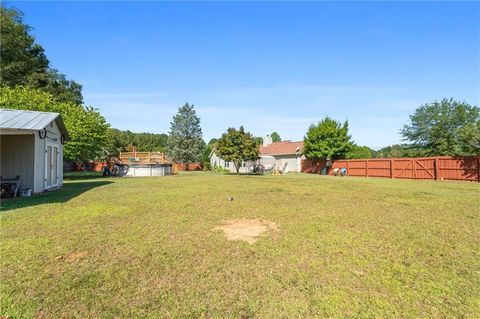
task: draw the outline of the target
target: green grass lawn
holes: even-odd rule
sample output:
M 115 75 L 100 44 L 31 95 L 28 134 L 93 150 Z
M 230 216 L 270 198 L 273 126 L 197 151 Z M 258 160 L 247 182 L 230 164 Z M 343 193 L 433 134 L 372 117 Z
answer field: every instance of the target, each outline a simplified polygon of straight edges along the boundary
M 61 190 L 26 199 L 8 200 L 2 203 L 1 224 L 1 314 L 10 318 L 335 318 L 480 318 L 480 183 L 446 182 L 330 177 L 311 175 L 264 176 L 238 176 L 203 173 L 189 173 L 176 176 L 153 178 L 98 178 L 67 181 Z M 222 232 L 213 229 L 224 221 L 237 218 L 259 218 L 274 221 L 279 229 L 251 245 L 241 241 L 227 241 Z

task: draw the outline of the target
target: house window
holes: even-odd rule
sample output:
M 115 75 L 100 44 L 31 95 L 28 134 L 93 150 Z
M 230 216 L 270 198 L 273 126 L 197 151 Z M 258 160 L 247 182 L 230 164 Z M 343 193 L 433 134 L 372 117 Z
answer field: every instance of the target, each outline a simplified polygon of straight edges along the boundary
M 229 162 L 225 161 L 225 168 L 228 168 L 229 166 Z
M 246 165 L 247 164 L 243 161 L 242 160 L 242 165 L 240 166 L 245 167 Z

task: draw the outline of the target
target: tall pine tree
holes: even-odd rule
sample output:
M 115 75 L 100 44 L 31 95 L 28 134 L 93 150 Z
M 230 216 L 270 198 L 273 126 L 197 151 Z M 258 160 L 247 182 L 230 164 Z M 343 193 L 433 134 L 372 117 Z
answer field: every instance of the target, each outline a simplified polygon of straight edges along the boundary
M 202 138 L 202 131 L 200 125 L 200 118 L 197 116 L 193 106 L 186 103 L 184 106 L 180 107 L 177 113 L 172 119 L 167 149 L 168 154 L 176 163 L 189 164 L 199 161 L 205 147 L 205 143 Z

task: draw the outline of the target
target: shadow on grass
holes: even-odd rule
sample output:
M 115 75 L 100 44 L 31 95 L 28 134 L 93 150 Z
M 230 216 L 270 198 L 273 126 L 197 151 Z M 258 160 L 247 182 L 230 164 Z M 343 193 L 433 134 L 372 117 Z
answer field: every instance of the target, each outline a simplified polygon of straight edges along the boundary
M 110 181 L 102 181 L 96 180 L 96 181 L 65 183 L 61 189 L 51 191 L 29 197 L 21 197 L 6 199 L 2 199 L 1 204 L 1 212 L 3 212 L 15 209 L 51 203 L 64 203 L 81 194 L 94 188 L 113 183 Z
M 88 172 L 64 172 L 64 180 L 78 180 L 91 179 L 102 178 L 102 172 L 93 172 L 86 171 Z
M 271 173 L 270 172 L 262 173 L 264 174 L 256 173 L 252 173 L 250 172 L 246 173 L 242 172 L 237 174 L 238 173 L 230 172 L 229 173 L 225 173 L 225 175 L 238 176 L 260 176 L 271 175 Z

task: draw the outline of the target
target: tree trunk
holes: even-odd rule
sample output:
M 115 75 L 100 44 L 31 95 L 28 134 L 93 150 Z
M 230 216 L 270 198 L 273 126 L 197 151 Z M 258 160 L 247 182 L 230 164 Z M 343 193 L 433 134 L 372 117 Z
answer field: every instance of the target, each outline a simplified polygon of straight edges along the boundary
M 235 170 L 236 168 L 237 175 L 239 175 L 239 171 L 240 167 L 241 164 L 235 163 L 234 161 Z

